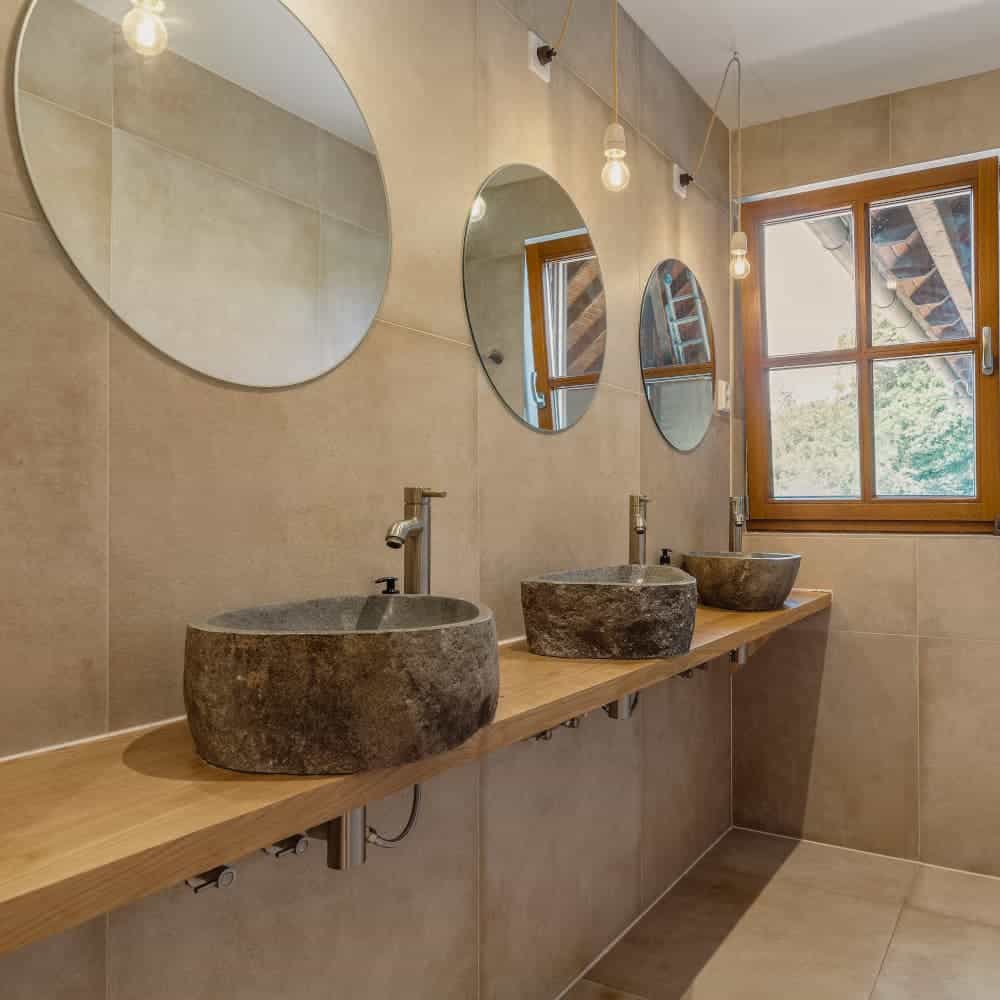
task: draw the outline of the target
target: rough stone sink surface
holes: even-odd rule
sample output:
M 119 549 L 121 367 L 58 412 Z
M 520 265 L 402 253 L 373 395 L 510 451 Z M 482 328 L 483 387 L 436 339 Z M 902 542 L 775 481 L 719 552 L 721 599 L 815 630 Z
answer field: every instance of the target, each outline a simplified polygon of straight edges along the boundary
M 290 774 L 343 774 L 404 764 L 456 747 L 493 719 L 498 701 L 499 669 L 494 615 L 488 609 L 463 600 L 434 596 L 347 596 L 232 611 L 188 627 L 185 660 L 184 693 L 190 726 L 198 753 L 210 763 L 237 771 Z
M 701 602 L 706 605 L 740 611 L 767 611 L 778 610 L 783 606 L 793 587 L 800 567 L 801 557 L 793 554 L 775 553 L 696 552 L 684 556 L 684 568 L 696 579 Z
M 554 657 L 596 659 L 644 659 L 678 655 L 689 652 L 694 629 L 698 590 L 693 578 L 676 567 L 622 565 L 595 569 L 550 574 L 522 581 L 522 601 L 528 644 L 533 653 Z

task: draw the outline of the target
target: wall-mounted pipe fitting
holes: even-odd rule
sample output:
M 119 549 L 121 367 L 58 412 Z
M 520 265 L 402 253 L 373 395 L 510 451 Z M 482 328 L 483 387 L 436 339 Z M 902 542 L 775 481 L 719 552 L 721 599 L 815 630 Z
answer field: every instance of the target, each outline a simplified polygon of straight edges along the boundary
M 730 652 L 730 663 L 736 668 L 744 667 L 747 663 L 749 658 L 749 647 L 745 644 Z
M 185 884 L 197 894 L 206 889 L 211 888 L 225 889 L 231 887 L 236 879 L 236 871 L 230 867 L 222 865 L 185 880 Z
M 276 858 L 280 858 L 288 856 L 300 856 L 306 853 L 309 847 L 309 837 L 302 832 L 286 838 L 264 849 L 264 852 Z
M 574 730 L 579 729 L 581 725 L 583 717 L 581 716 L 577 716 L 563 722 L 562 727 Z
M 626 721 L 631 719 L 635 712 L 638 706 L 640 698 L 640 693 L 636 692 L 632 694 L 624 696 L 604 706 L 603 709 L 609 718 L 620 721 Z

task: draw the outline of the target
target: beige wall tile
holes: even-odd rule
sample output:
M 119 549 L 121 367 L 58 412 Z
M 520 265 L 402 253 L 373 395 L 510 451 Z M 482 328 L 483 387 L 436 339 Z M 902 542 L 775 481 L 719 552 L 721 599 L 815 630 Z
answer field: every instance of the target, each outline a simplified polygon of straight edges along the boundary
M 113 42 L 118 26 L 75 0 L 46 0 L 36 4 L 26 24 L 20 56 L 18 87 L 61 106 L 110 125 L 112 121 L 113 99 Z
M 420 821 L 405 844 L 394 850 L 370 850 L 368 865 L 349 872 L 334 872 L 325 867 L 325 844 L 316 841 L 304 857 L 277 860 L 259 853 L 236 864 L 238 879 L 233 889 L 196 896 L 182 885 L 113 914 L 110 926 L 110 1000 L 219 1000 L 222 996 L 250 1000 L 322 1000 L 338 995 L 356 1000 L 383 1000 L 394 996 L 425 1000 L 468 1000 L 476 992 L 477 765 L 447 773 L 425 785 Z M 404 824 L 410 803 L 407 791 L 369 808 L 369 822 L 393 834 Z
M 13 61 L 21 24 L 28 5 L 27 0 L 9 0 L 0 6 L 0 65 L 5 66 L 3 107 L 0 116 L 0 211 L 26 218 L 41 218 L 41 211 L 36 202 L 22 157 L 15 119 L 13 94 L 10 85 L 13 75 Z
M 118 130 L 114 133 L 112 264 L 113 304 L 118 314 L 145 338 L 176 359 L 208 375 L 250 385 L 289 384 L 323 372 L 328 349 L 317 328 L 320 214 Z
M 913 908 L 1000 928 L 1000 879 L 980 875 L 923 865 L 919 868 L 907 902 Z
M 644 692 L 641 701 L 643 748 L 642 892 L 643 904 L 648 904 L 668 888 L 731 823 L 731 732 L 730 675 L 727 661 L 715 661 L 707 671 L 697 671 L 691 679 L 677 678 Z
M 319 202 L 321 210 L 344 221 L 387 236 L 389 229 L 387 198 L 378 161 L 372 153 L 352 145 L 325 131 L 317 130 L 317 140 L 319 144 Z
M 644 405 L 637 395 L 602 386 L 586 416 L 569 432 L 552 435 L 529 430 L 506 409 L 482 374 L 478 382 L 479 519 L 482 560 L 482 598 L 496 613 L 500 638 L 523 635 L 519 581 L 538 573 L 617 564 L 627 560 L 628 496 L 638 490 L 639 469 L 637 448 L 639 405 Z
M 107 402 L 106 398 L 107 318 L 41 225 L 0 215 L 0 331 L 4 347 L 0 395 L 0 448 L 3 470 L 0 613 L 0 655 L 3 697 L 0 701 L 0 755 L 97 734 L 105 725 L 107 670 L 106 618 L 107 600 Z
M 224 608 L 337 593 L 369 593 L 373 578 L 390 573 L 401 577 L 401 557 L 384 546 L 385 527 L 401 515 L 403 486 L 420 484 L 450 491 L 435 509 L 434 587 L 442 592 L 476 599 L 480 580 L 475 515 L 475 377 L 472 351 L 440 339 L 378 325 L 350 361 L 325 378 L 283 393 L 260 393 L 212 383 L 168 363 L 130 335 L 116 329 L 112 345 L 112 566 L 111 571 L 112 725 L 122 727 L 180 713 L 185 624 Z
M 839 630 L 889 634 L 915 635 L 917 631 L 916 564 L 917 540 L 910 536 L 856 536 L 820 534 L 747 533 L 743 550 L 797 553 L 803 557 L 796 585 L 804 588 L 831 589 L 834 593 L 833 605 L 828 618 L 829 627 Z M 803 627 L 827 627 L 827 617 L 803 623 Z
M 917 720 L 916 638 L 851 633 L 793 630 L 774 637 L 734 679 L 734 812 L 737 825 L 905 857 L 916 854 L 917 792 L 916 784 Z
M 118 33 L 115 44 L 115 127 L 282 195 L 314 207 L 319 205 L 319 131 L 316 127 L 171 51 L 150 60 L 132 51 Z
M 644 1000 L 631 994 L 627 994 L 612 988 L 606 987 L 589 980 L 583 980 L 567 994 L 565 1000 Z
M 994 612 L 992 596 L 1000 585 L 1000 543 L 993 537 L 927 537 L 918 540 L 918 571 L 917 575 L 918 629 L 921 636 L 952 636 L 962 638 L 1000 640 L 1000 620 Z
M 890 140 L 892 117 L 889 97 L 884 97 L 840 106 L 810 114 L 784 119 L 782 123 L 782 154 L 784 161 L 784 187 L 846 177 L 871 170 L 883 169 L 891 165 Z
M 552 68 L 553 73 L 568 69 L 582 80 L 610 106 L 613 101 L 613 79 L 612 75 L 610 5 L 603 0 L 577 0 L 559 56 Z M 633 125 L 637 124 L 638 101 L 638 46 L 640 31 L 624 9 L 619 6 L 619 104 L 621 117 Z M 554 45 L 561 31 L 567 8 L 565 0 L 498 0 L 508 9 L 545 40 Z
M 393 0 L 375 0 L 361 4 L 331 4 L 326 0 L 296 0 L 290 5 L 333 58 L 363 110 L 378 151 L 389 194 L 393 249 L 392 270 L 381 319 L 466 342 L 469 337 L 462 292 L 460 267 L 465 220 L 485 172 L 478 162 L 475 0 L 449 0 L 403 4 Z M 378 59 L 372 59 L 372 45 L 358 43 L 359 39 L 377 39 Z M 458 44 L 442 44 L 441 39 L 454 39 Z
M 893 143 L 892 150 L 892 164 L 906 164 L 1000 147 L 1000 125 L 996 113 L 997 100 L 1000 95 L 1000 69 L 991 72 L 901 92 L 892 96 Z
M 1000 644 L 957 639 L 920 639 L 920 680 L 921 860 L 996 875 L 1000 874 L 1000 804 L 995 793 L 997 768 L 1000 764 L 1000 741 L 995 708 L 1000 698 L 1000 676 L 996 673 Z
M 938 1000 L 945 997 L 954 997 L 966 1000 L 987 1000 L 1000 992 L 1000 933 L 995 929 L 906 908 L 902 913 L 875 988 L 871 995 L 872 1000 Z
M 106 1000 L 105 963 L 105 918 L 100 918 L 75 929 L 41 941 L 19 951 L 0 956 L 0 995 L 9 1000 Z
M 748 195 L 770 192 L 789 186 L 786 180 L 783 135 L 784 120 L 777 120 L 745 129 L 743 135 L 743 190 Z
M 559 730 L 551 742 L 524 742 L 482 760 L 482 915 L 481 1000 L 546 1000 L 558 994 L 639 911 L 640 719 L 616 723 L 599 712 L 585 718 L 579 730 Z
M 30 158 L 33 180 L 41 196 L 46 216 L 78 270 L 99 294 L 106 297 L 109 289 L 111 208 L 112 132 L 110 127 L 25 93 L 20 104 L 21 127 L 27 153 Z

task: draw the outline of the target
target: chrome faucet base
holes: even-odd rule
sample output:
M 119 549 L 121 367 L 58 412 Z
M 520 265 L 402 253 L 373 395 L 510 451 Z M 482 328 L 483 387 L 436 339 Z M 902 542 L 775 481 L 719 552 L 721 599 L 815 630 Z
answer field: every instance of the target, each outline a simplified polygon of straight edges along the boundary
M 404 518 L 390 525 L 385 540 L 388 547 L 404 551 L 403 594 L 430 594 L 431 587 L 431 499 L 447 497 L 447 492 L 407 486 L 404 490 Z
M 629 563 L 633 565 L 645 565 L 646 561 L 647 513 L 648 497 L 644 495 L 631 495 L 629 507 Z

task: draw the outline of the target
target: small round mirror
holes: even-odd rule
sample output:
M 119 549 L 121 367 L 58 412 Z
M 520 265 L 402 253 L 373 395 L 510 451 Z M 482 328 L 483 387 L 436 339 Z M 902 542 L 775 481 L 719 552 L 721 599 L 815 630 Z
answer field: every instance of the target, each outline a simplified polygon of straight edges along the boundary
M 574 425 L 589 408 L 597 389 L 603 366 L 607 325 L 605 292 L 599 263 L 587 226 L 568 194 L 553 178 L 537 168 L 520 164 L 503 167 L 490 176 L 480 190 L 470 210 L 464 250 L 464 284 L 468 318 L 481 363 L 497 394 L 517 417 L 534 429 L 551 432 L 563 431 Z
M 639 344 L 642 372 L 648 406 L 660 432 L 667 442 L 680 451 L 691 451 L 701 443 L 710 425 L 714 407 L 715 357 L 713 331 L 708 305 L 696 276 L 683 262 L 669 258 L 656 266 L 647 281 L 641 310 Z
M 351 92 L 325 50 L 280 0 L 33 0 L 22 30 L 16 64 L 16 118 L 24 158 L 42 209 L 76 268 L 113 311 L 143 338 L 177 361 L 214 378 L 248 386 L 283 387 L 313 379 L 344 361 L 365 337 L 381 303 L 389 266 L 389 229 L 385 191 L 372 137 Z

